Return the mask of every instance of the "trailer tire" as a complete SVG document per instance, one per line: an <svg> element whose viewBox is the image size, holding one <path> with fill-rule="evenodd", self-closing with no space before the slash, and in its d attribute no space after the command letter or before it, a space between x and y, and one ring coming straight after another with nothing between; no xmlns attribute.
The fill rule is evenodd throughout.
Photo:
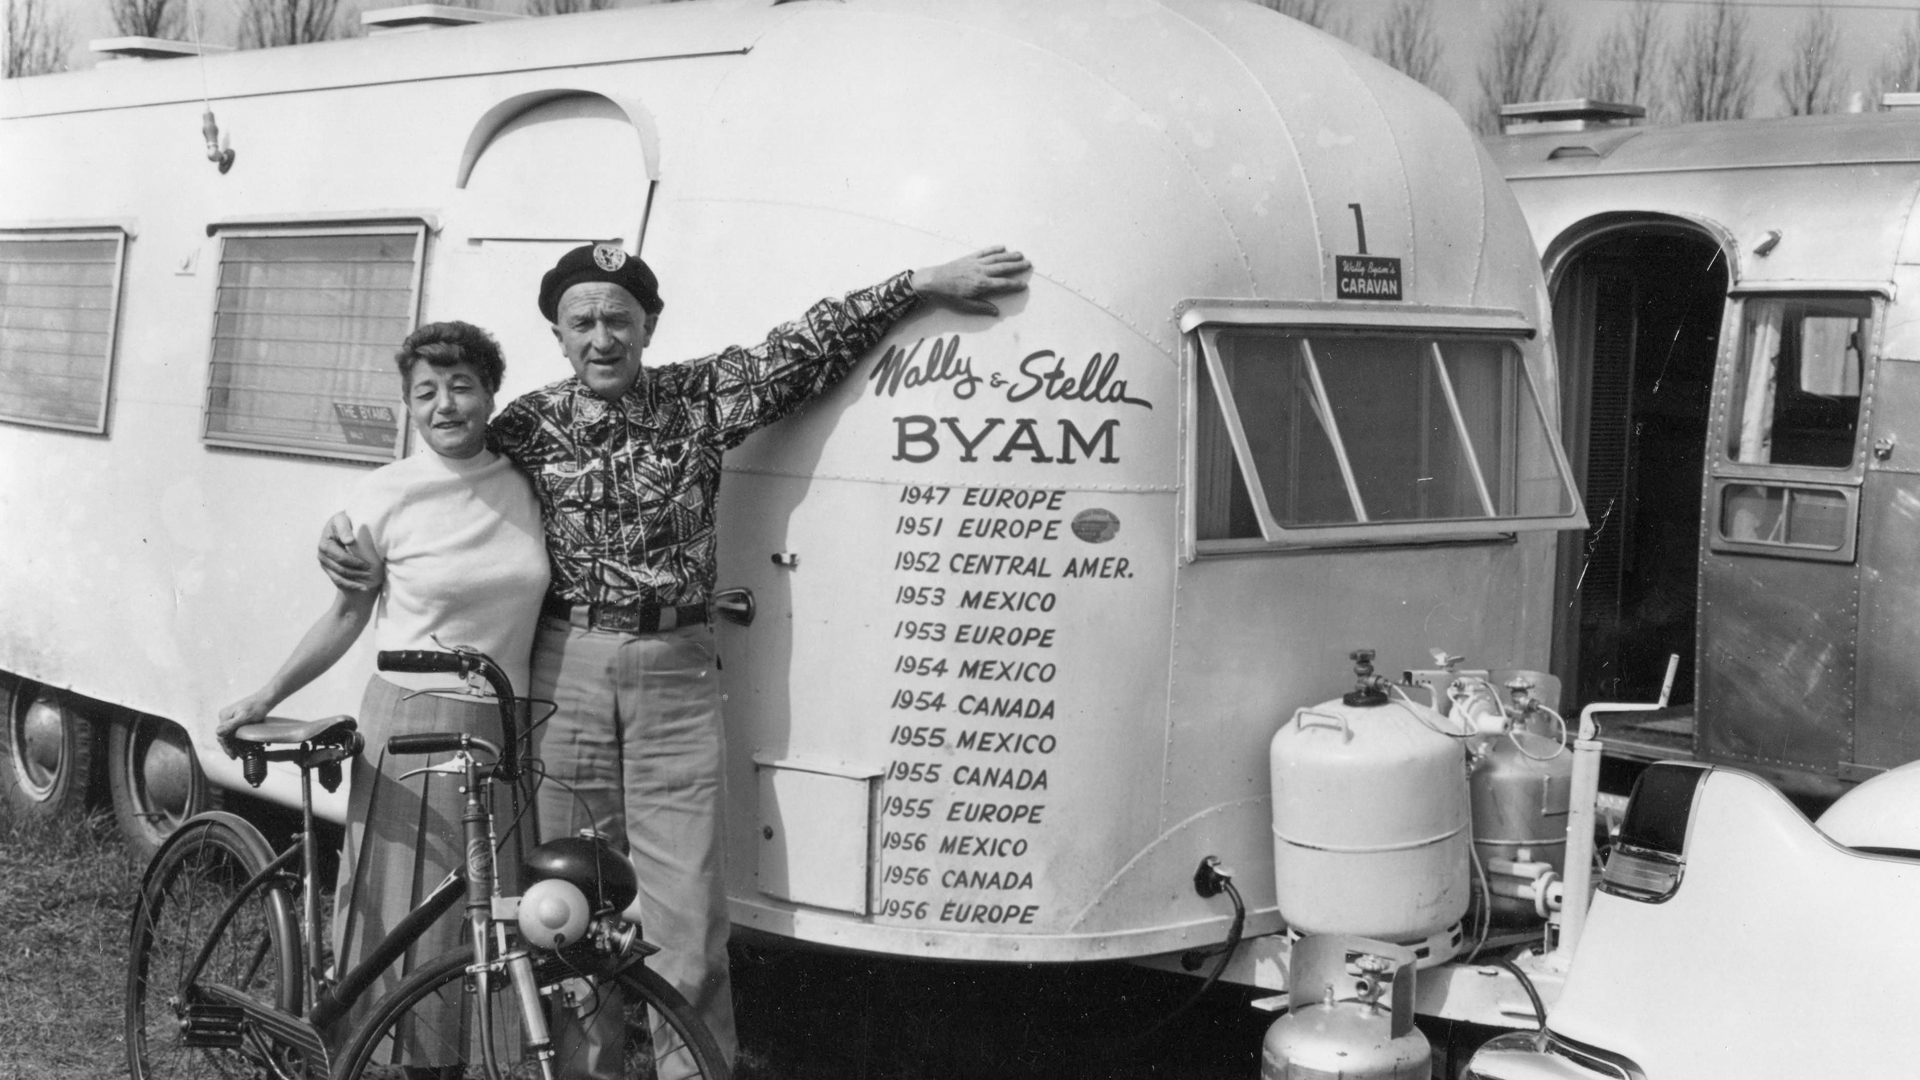
<svg viewBox="0 0 1920 1080"><path fill-rule="evenodd" d="M133 857L144 862L150 859L168 837L194 814L221 807L223 791L211 782L199 765L186 731L162 718L127 711L107 732L106 772L116 821Z"/></svg>
<svg viewBox="0 0 1920 1080"><path fill-rule="evenodd" d="M0 724L0 799L5 805L10 819L32 823L48 822L85 813L95 758L95 734L93 722L73 707L67 694L29 680L0 675L0 705L4 705L4 722Z"/></svg>

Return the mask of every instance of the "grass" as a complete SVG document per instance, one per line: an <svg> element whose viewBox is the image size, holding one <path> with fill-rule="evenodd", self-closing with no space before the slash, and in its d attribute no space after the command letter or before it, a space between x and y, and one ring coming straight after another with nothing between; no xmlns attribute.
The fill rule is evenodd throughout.
<svg viewBox="0 0 1920 1080"><path fill-rule="evenodd" d="M107 812L45 824L20 820L0 806L0 988L0 1080L88 1080L125 1075L122 1007L128 916L138 888L138 873Z"/></svg>
<svg viewBox="0 0 1920 1080"><path fill-rule="evenodd" d="M737 942L734 962L735 998L743 1041L741 1080L946 1080L950 1077L1233 1080L1257 1074L1260 1036L1270 1018L1246 1008L1247 992L1223 987L1166 1031L1144 1040L1137 1036L1191 994L1194 980L1120 965L1045 966L940 964ZM99 1080L126 1076L122 1017L128 923L140 875L106 812L42 825L11 818L0 803L0 1080ZM268 819L269 833L288 825Z"/></svg>

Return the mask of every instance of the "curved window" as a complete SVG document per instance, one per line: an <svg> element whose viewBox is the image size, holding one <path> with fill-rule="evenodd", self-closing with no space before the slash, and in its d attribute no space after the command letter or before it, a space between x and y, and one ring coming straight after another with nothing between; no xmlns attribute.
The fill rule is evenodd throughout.
<svg viewBox="0 0 1920 1080"><path fill-rule="evenodd" d="M1517 345L1507 337L1388 331L1203 328L1195 450L1195 537L1200 541L1285 540L1287 531L1420 526L1391 532L1506 532L1522 521L1567 528L1578 505Z"/></svg>

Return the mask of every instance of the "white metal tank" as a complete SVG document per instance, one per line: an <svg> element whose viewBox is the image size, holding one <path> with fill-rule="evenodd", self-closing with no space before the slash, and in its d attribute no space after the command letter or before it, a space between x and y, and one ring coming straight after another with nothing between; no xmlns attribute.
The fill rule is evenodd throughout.
<svg viewBox="0 0 1920 1080"><path fill-rule="evenodd" d="M1413 1021L1416 959L1412 950L1377 941L1334 935L1318 935L1301 939L1292 956L1291 1010L1272 1023L1263 1041L1261 1080L1424 1080L1430 1075L1432 1047Z"/></svg>
<svg viewBox="0 0 1920 1080"><path fill-rule="evenodd" d="M1424 941L1462 918L1469 903L1469 796L1462 747L1443 731L1447 722L1431 709L1388 691L1372 672L1370 651L1356 651L1361 686L1345 697L1297 710L1273 737L1270 748L1275 866L1279 910L1291 928L1299 934L1344 934L1402 942Z"/></svg>

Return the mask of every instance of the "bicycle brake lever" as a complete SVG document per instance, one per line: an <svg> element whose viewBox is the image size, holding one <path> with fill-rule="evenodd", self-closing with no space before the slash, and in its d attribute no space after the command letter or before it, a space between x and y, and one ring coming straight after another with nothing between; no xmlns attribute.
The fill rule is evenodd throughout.
<svg viewBox="0 0 1920 1080"><path fill-rule="evenodd" d="M421 767L404 773L397 778L400 782L420 774L440 773L452 775L464 775L466 770L465 755L457 755L439 764Z"/></svg>

